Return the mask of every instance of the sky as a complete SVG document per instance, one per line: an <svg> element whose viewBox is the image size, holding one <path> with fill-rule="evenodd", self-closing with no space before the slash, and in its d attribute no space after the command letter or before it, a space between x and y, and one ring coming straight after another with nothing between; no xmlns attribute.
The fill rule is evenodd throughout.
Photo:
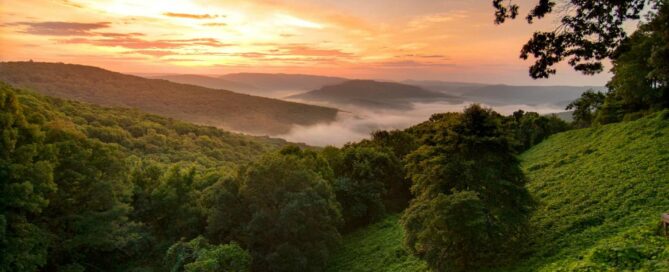
<svg viewBox="0 0 669 272"><path fill-rule="evenodd" d="M518 59L520 49L534 31L553 29L557 19L550 17L528 26L522 19L495 26L491 0L363 0L215 0L0 0L0 61L41 61L86 64L126 73L222 74L240 72L296 73L390 80L435 80L534 85L602 85L611 77L610 72L588 77L573 71L566 65L560 65L556 76L546 80L533 80L528 75L527 69L531 62ZM526 13L534 0L516 0L521 6L521 15Z"/></svg>

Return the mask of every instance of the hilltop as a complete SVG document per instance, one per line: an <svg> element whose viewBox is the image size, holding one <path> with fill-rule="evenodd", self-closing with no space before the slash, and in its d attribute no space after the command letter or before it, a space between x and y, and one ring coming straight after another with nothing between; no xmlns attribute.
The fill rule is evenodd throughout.
<svg viewBox="0 0 669 272"><path fill-rule="evenodd" d="M669 250L667 239L660 236L658 227L660 214L669 210L669 151L669 110L639 120L569 131L554 135L521 155L522 165L530 181L528 188L540 206L531 219L532 232L529 250L523 253L522 260L511 266L500 268L494 271L621 271L626 270L669 271ZM401 247L402 241L401 229L395 216L344 237L345 242L328 266L339 271L391 271L392 267L401 266L407 271L419 271L425 265L421 262L411 261ZM384 261L374 261L382 257Z"/></svg>
<svg viewBox="0 0 669 272"><path fill-rule="evenodd" d="M351 105L369 108L386 109L408 109L412 108L412 103L419 102L430 102L443 101L454 102L461 101L457 97L442 93L432 91L416 86L401 83L387 82L383 82L371 80L351 80L339 84L326 86L306 93L292 96L290 98L313 102L323 102L334 105Z"/></svg>
<svg viewBox="0 0 669 272"><path fill-rule="evenodd" d="M136 108L151 113L200 124L208 125L248 133L276 135L286 133L295 125L306 126L334 120L337 113L336 109L290 102L235 93L230 91L212 89L191 85L175 83L166 80L150 79L118 73L90 66L56 63L22 62L0 62L0 80L19 87L28 88L45 95L87 102L105 106Z"/></svg>

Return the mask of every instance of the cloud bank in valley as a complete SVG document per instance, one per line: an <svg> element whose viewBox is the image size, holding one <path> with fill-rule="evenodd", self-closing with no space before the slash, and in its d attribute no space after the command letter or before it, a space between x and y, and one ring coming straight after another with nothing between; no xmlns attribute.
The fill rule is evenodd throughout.
<svg viewBox="0 0 669 272"><path fill-rule="evenodd" d="M298 142L316 146L324 146L328 145L341 146L349 142L354 142L369 137L370 133L377 130L403 129L427 120L432 114L446 112L458 112L474 102L466 102L459 104L453 104L445 102L437 102L435 103L415 103L413 109L408 111L375 111L359 108L351 108L339 113L336 121L329 123L310 126L296 126L287 134L276 136L292 142ZM563 111L563 109L554 105L530 105L516 104L491 106L483 104L484 106L489 107L502 114L508 115L519 109L545 114Z"/></svg>

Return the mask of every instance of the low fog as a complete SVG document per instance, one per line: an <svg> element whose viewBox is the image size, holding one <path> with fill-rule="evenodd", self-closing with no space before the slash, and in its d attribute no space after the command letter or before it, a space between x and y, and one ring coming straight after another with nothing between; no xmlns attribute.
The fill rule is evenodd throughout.
<svg viewBox="0 0 669 272"><path fill-rule="evenodd" d="M331 145L339 147L347 143L361 140L369 137L370 133L377 130L403 129L426 120L434 113L451 112L461 111L474 102L466 102L459 104L455 104L444 102L434 103L415 103L412 110L404 111L373 111L365 109L348 107L338 114L336 121L326 124L321 124L310 126L296 126L287 134L276 136L292 142L299 142L314 146L322 146ZM482 104L483 106L490 107L501 114L508 115L519 109L536 112L543 114L560 112L564 109L555 105L524 105L520 104L508 105L497 105L493 106Z"/></svg>

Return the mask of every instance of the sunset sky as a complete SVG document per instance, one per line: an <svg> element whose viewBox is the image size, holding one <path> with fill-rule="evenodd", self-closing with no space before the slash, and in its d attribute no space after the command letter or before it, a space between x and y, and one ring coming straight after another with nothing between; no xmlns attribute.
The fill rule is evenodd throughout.
<svg viewBox="0 0 669 272"><path fill-rule="evenodd" d="M527 74L527 67L532 63L518 59L519 50L534 30L555 28L555 18L549 18L531 26L520 20L502 25L494 25L491 0L423 0L403 1L381 0L304 0L300 1L246 0L164 0L160 1L142 0L0 0L0 57L2 61L27 60L74 63L98 66L115 71L130 73L164 73L219 74L242 72L303 73L392 80L419 79L538 85L557 84L579 85L604 84L611 75L583 76L563 65L558 68L558 75L548 80L531 80ZM534 1L521 0L522 15Z"/></svg>

